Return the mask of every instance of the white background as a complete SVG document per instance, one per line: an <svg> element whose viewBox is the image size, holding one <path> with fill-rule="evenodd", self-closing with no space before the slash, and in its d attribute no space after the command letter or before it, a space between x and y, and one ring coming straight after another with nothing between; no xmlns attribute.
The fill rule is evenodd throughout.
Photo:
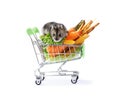
<svg viewBox="0 0 120 96"><path fill-rule="evenodd" d="M70 95L83 96L104 96L102 95L120 96L120 61L119 57L120 53L120 42L119 44L120 38L120 31L119 24L120 20L119 11L119 0L65 0L22 0L1 0L0 3L0 62L0 96L6 96L10 95L15 96L31 95L32 96L43 95L47 96L48 95L53 95L58 96L56 95L66 96ZM89 20L91 19L96 21L94 22L100 22L100 25L91 33L89 38L85 42L86 47L85 56L83 59L66 64L65 69L78 70L80 73L78 84L74 85L70 83L70 77L46 77L45 81L43 82L41 86L36 86L34 82L35 79L34 74L34 69L37 64L32 45L29 38L26 33L26 28L35 26L41 28L43 24L49 21L54 21L64 23L68 29L78 23L82 19ZM58 64L49 66L51 65L46 66L48 70L58 68Z"/></svg>

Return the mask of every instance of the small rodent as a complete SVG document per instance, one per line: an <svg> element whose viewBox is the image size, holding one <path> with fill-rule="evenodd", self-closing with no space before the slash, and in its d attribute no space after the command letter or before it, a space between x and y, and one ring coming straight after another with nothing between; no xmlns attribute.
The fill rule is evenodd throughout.
<svg viewBox="0 0 120 96"><path fill-rule="evenodd" d="M68 35L66 34L68 33L66 28L63 24L54 22L49 22L47 23L43 26L43 30L42 30L44 35L48 34L49 32L51 36L51 37L54 42L59 42Z"/></svg>

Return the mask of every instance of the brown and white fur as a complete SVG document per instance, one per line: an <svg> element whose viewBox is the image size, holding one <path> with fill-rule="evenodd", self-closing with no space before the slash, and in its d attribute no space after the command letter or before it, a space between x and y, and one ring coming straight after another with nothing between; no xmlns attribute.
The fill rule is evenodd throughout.
<svg viewBox="0 0 120 96"><path fill-rule="evenodd" d="M43 34L45 35L49 33L50 33L51 37L54 42L60 42L63 38L67 36L67 30L65 26L63 24L54 22L50 22L46 23L43 27Z"/></svg>

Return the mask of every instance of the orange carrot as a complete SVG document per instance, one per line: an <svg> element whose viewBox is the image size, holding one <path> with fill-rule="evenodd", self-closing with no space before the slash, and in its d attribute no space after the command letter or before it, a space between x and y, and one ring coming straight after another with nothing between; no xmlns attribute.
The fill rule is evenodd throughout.
<svg viewBox="0 0 120 96"><path fill-rule="evenodd" d="M79 31L69 32L67 38L66 36L66 40L74 40L78 38L82 32L82 30L77 30Z"/></svg>
<svg viewBox="0 0 120 96"><path fill-rule="evenodd" d="M69 29L68 31L68 35L66 39L67 40L74 40L80 36L81 32L81 30L85 24L85 20L81 20L75 27Z"/></svg>
<svg viewBox="0 0 120 96"><path fill-rule="evenodd" d="M62 45L64 46L54 46L52 45L47 47L47 52L48 52L50 57L56 57L54 56L60 55L60 53L64 52L67 47L68 46Z"/></svg>

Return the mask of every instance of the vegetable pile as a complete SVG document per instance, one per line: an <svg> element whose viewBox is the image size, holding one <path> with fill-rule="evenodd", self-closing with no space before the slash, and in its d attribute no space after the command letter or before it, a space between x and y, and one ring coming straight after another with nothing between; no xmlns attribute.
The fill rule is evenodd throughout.
<svg viewBox="0 0 120 96"><path fill-rule="evenodd" d="M54 42L51 38L50 34L40 36L40 38L44 44L49 44L49 46L45 46L44 51L44 52L49 55L46 55L50 58L53 58L54 56L54 59L59 57L60 55L63 59L64 57L63 53L66 55L64 56L69 56L70 54L75 52L74 48L73 47L68 47L68 45L82 45L84 43L85 39L89 37L89 33L95 29L95 27L96 27L100 24L98 23L97 23L93 25L92 26L93 22L91 19L90 21L86 23L85 20L81 20L76 26L71 28L68 30L68 34L62 41L58 42ZM80 51L78 47L75 47L76 50L79 51ZM52 46L55 44L57 46Z"/></svg>

